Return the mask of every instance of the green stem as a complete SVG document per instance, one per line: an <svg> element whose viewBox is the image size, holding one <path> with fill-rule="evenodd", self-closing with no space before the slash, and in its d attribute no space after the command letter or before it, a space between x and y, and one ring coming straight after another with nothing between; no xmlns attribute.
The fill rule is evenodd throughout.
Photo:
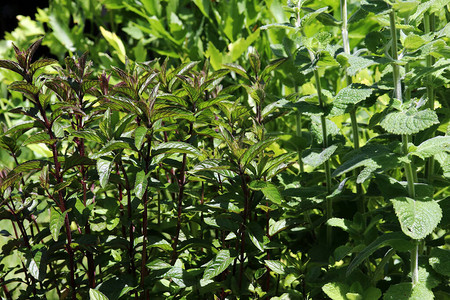
<svg viewBox="0 0 450 300"><path fill-rule="evenodd" d="M297 112L296 117L296 135L297 137L301 137L302 135L302 128L301 117L301 113L299 112ZM300 169L300 174L304 173L304 165L301 158L302 152L299 148L298 153L298 161Z"/></svg>
<svg viewBox="0 0 450 300"><path fill-rule="evenodd" d="M319 73L315 68L314 73L316 88L318 95L319 106L323 109L325 109L325 106L321 90L320 78ZM331 169L329 159L324 164L325 177L326 181L327 195L331 195ZM322 142L322 146L324 149L328 148L328 137L326 123L326 119L325 115L321 115L322 137L323 141ZM332 199L326 197L326 219L328 220L332 218L333 214ZM327 225L327 245L331 245L332 241L332 227ZM315 60L315 56L312 51L308 49L309 54L312 64Z"/></svg>
<svg viewBox="0 0 450 300"><path fill-rule="evenodd" d="M392 42L392 57L394 61L392 65L393 66L394 86L394 92L395 96L398 100L403 101L402 99L401 80L399 72L399 67L397 63L398 58L397 51L397 37L396 32L395 13L394 9L391 9L390 14L390 19ZM404 165L405 170L405 174L407 181L408 190L408 194L410 198L415 199L414 175L413 166L412 162L406 162ZM418 244L419 240L415 240L415 248L411 252L411 272L412 282L413 286L418 283ZM402 135L402 147L403 153L406 157L408 154L408 147L409 135Z"/></svg>
<svg viewBox="0 0 450 300"><path fill-rule="evenodd" d="M427 84L426 88L427 92L427 105L429 109L434 110L434 89L432 85L432 75L427 75ZM434 26L433 22L434 18L434 14L430 14L426 12L423 19L424 27L425 34L429 34L434 30ZM426 175L428 183L432 185L432 179L434 171L434 158L430 157L427 162L426 171ZM426 67L431 68L434 63L434 58L430 55L426 55Z"/></svg>

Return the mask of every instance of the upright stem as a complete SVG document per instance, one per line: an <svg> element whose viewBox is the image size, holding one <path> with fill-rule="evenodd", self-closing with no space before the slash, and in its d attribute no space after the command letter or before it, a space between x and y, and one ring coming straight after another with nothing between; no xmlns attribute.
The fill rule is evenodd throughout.
<svg viewBox="0 0 450 300"><path fill-rule="evenodd" d="M397 39L395 17L395 13L394 9L391 9L390 14L390 27L392 39L392 57L394 60L393 65L394 95L398 100L403 101L402 96L401 81L399 69L399 66L397 62L398 58L397 51ZM408 162L404 164L405 171L405 175L407 180L408 192L409 197L415 200L414 174L412 162ZM420 241L415 240L416 244L414 248L411 252L411 272L412 282L413 286L418 283L418 242ZM409 136L405 134L402 137L402 148L404 156L408 155L408 146Z"/></svg>
<svg viewBox="0 0 450 300"><path fill-rule="evenodd" d="M301 137L302 135L302 128L301 117L301 113L299 112L297 112L296 117L296 135L297 137ZM298 150L298 161L300 169L300 174L304 173L304 166L303 162L301 158L302 157L301 150Z"/></svg>
<svg viewBox="0 0 450 300"><path fill-rule="evenodd" d="M429 109L434 110L434 89L432 85L432 75L427 75L427 84L426 88L427 92L427 103ZM434 14L430 14L426 12L423 20L425 33L428 34L434 30ZM430 157L427 162L426 173L427 180L429 184L431 184L434 171L434 158ZM431 68L434 62L434 58L430 55L426 55L426 67Z"/></svg>
<svg viewBox="0 0 450 300"><path fill-rule="evenodd" d="M320 79L319 72L315 68L314 73L316 88L318 95L319 105L323 110L325 107L324 101L323 99L321 89ZM331 195L331 169L329 159L324 164L325 177L326 181L327 195ZM323 137L322 146L324 149L328 148L328 137L326 123L326 119L325 115L321 115L322 137ZM332 200L331 198L326 198L326 219L328 220L333 217L333 213ZM327 225L327 245L331 245L332 241L332 227ZM315 56L312 51L308 49L309 54L312 64L315 60Z"/></svg>

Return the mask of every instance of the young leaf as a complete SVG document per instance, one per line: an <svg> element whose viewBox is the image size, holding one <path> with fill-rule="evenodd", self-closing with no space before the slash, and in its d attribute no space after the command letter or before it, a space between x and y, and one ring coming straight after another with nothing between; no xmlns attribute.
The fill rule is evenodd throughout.
<svg viewBox="0 0 450 300"><path fill-rule="evenodd" d="M51 207L50 222L49 226L50 232L54 241L58 241L60 230L61 228L64 224L65 220L68 210L66 210L63 214L58 211L53 207Z"/></svg>
<svg viewBox="0 0 450 300"><path fill-rule="evenodd" d="M418 111L417 109L413 108L406 111L400 112L392 112L386 115L380 124L387 132L400 135L403 134L409 135L417 133L434 125L439 123L438 117L434 111L429 109L422 110Z"/></svg>
<svg viewBox="0 0 450 300"><path fill-rule="evenodd" d="M234 259L235 258L230 256L230 251L228 250L220 250L217 254L215 258L209 262L204 272L203 276L203 280L211 279L215 277L220 274L227 269Z"/></svg>
<svg viewBox="0 0 450 300"><path fill-rule="evenodd" d="M416 200L406 197L399 197L392 200L395 212L398 218L403 232L410 237L417 240L422 239L432 233L439 223L442 217L442 211L439 205L436 201L431 199L427 200Z"/></svg>

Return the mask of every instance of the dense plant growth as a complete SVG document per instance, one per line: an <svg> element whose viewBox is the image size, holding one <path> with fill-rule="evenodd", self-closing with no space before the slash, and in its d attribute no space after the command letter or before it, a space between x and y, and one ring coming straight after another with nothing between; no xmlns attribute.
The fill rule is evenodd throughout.
<svg viewBox="0 0 450 300"><path fill-rule="evenodd" d="M291 1L287 3L247 1L82 1L78 2L54 0L48 9L39 9L35 22L29 19L5 37L13 42L0 61L4 91L1 98L0 165L0 205L1 227L0 281L2 298L7 299L367 299L449 299L449 216L450 138L448 90L449 82L449 1ZM49 46L51 58L34 57L41 44ZM62 23L70 17L76 26Z"/></svg>

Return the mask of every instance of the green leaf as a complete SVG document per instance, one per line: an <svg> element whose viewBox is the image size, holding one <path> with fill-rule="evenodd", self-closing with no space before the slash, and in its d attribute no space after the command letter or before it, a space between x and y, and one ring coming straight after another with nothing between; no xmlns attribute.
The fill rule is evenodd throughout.
<svg viewBox="0 0 450 300"><path fill-rule="evenodd" d="M104 158L106 157L97 159L97 164L96 162L97 167L97 171L99 176L99 180L100 184L103 188L108 184L110 175L112 171L113 164L114 162L112 158Z"/></svg>
<svg viewBox="0 0 450 300"><path fill-rule="evenodd" d="M61 228L64 224L66 216L68 212L68 210L66 210L63 214L58 211L53 207L51 207L50 222L49 226L50 230L50 232L54 241L58 241L60 230Z"/></svg>
<svg viewBox="0 0 450 300"><path fill-rule="evenodd" d="M445 276L450 277L450 250L446 249L436 248L432 248L431 252L429 256L429 262L433 269L438 273Z"/></svg>
<svg viewBox="0 0 450 300"><path fill-rule="evenodd" d="M56 139L50 139L48 133L44 132L40 132L42 133L37 133L32 135L25 140L22 145L23 146L34 144L43 143L51 145L57 141Z"/></svg>
<svg viewBox="0 0 450 300"><path fill-rule="evenodd" d="M94 165L96 164L95 160L93 160L85 156L81 156L79 153L75 152L70 156L65 159L64 164L64 171L65 171L76 166L83 165Z"/></svg>
<svg viewBox="0 0 450 300"><path fill-rule="evenodd" d="M422 158L427 158L443 152L450 152L450 136L439 136L432 138L425 141L420 144L411 154L417 155L418 156Z"/></svg>
<svg viewBox="0 0 450 300"><path fill-rule="evenodd" d="M54 64L57 64L58 62L57 60L44 58L45 59L40 59L36 61L30 65L30 73L33 74L40 68Z"/></svg>
<svg viewBox="0 0 450 300"><path fill-rule="evenodd" d="M306 164L311 166L315 168L321 165L329 159L334 153L338 147L338 145L331 145L331 146L321 151L321 149L308 149L303 152L302 157L302 161Z"/></svg>
<svg viewBox="0 0 450 300"><path fill-rule="evenodd" d="M0 68L3 68L8 69L21 75L22 77L24 74L23 70L18 63L13 61L7 60L0 60Z"/></svg>
<svg viewBox="0 0 450 300"><path fill-rule="evenodd" d="M405 241L403 233L397 232L393 232L391 233L387 233L379 237L373 242L366 247L360 252L358 254L349 265L346 272L348 277L354 270L358 266L374 252L378 249L387 245L394 241L398 240Z"/></svg>
<svg viewBox="0 0 450 300"><path fill-rule="evenodd" d="M442 211L439 205L436 201L431 199L427 200L416 200L406 197L399 197L392 200L395 212L398 218L403 232L410 237L417 240L422 239L432 233L439 223L442 217Z"/></svg>
<svg viewBox="0 0 450 300"><path fill-rule="evenodd" d="M251 146L244 152L240 158L240 163L245 169L245 166L249 163L267 147L271 144L278 140L278 138L269 138L269 139L257 142L257 143Z"/></svg>
<svg viewBox="0 0 450 300"><path fill-rule="evenodd" d="M140 150L145 139L147 132L147 128L144 126L140 126L135 129L135 145L138 150Z"/></svg>
<svg viewBox="0 0 450 300"><path fill-rule="evenodd" d="M230 256L230 251L228 250L220 250L217 254L215 258L209 262L204 272L203 276L203 280L211 279L215 277L220 274L227 269L234 259L234 258Z"/></svg>
<svg viewBox="0 0 450 300"><path fill-rule="evenodd" d="M33 96L38 94L39 92L39 88L35 86L24 81L15 81L8 86L8 89L16 91Z"/></svg>
<svg viewBox="0 0 450 300"><path fill-rule="evenodd" d="M153 148L153 154L156 155L161 154L182 153L190 154L196 156L200 156L201 154L200 150L193 146L187 143L183 142L164 142L157 145Z"/></svg>
<svg viewBox="0 0 450 300"><path fill-rule="evenodd" d="M351 221L341 218L331 218L326 222L328 226L338 227L349 233L353 234L357 234L358 232L351 226L353 225Z"/></svg>
<svg viewBox="0 0 450 300"><path fill-rule="evenodd" d="M384 295L383 300L415 300L434 299L434 295L432 291L428 289L424 283L419 283L413 286L411 282L398 283L400 284L391 285L387 291Z"/></svg>
<svg viewBox="0 0 450 300"><path fill-rule="evenodd" d="M357 74L358 72L371 66L379 63L373 59L369 58L356 56L350 54L342 53L337 56L337 61L343 66L349 65L346 69L346 71L349 76L353 76Z"/></svg>
<svg viewBox="0 0 450 300"><path fill-rule="evenodd" d="M90 141L98 143L102 143L103 141L102 139L96 131L92 130L85 130L81 131L74 131L70 133L71 136L81 138Z"/></svg>
<svg viewBox="0 0 450 300"><path fill-rule="evenodd" d="M148 182L148 178L146 174L145 175L145 171L141 170L136 175L136 177L134 191L135 194L138 199L142 199L143 196L146 190Z"/></svg>
<svg viewBox="0 0 450 300"><path fill-rule="evenodd" d="M90 288L89 290L89 294L90 300L109 300L108 297L101 292L97 290Z"/></svg>
<svg viewBox="0 0 450 300"><path fill-rule="evenodd" d="M333 300L348 300L346 296L350 288L347 284L339 282L332 282L325 284L322 288L323 292L329 297Z"/></svg>
<svg viewBox="0 0 450 300"><path fill-rule="evenodd" d="M265 260L265 265L271 269L274 272L278 274L283 275L285 274L285 267L280 261L274 260Z"/></svg>
<svg viewBox="0 0 450 300"><path fill-rule="evenodd" d="M224 67L244 77L249 80L250 80L249 76L247 74L246 70L241 66L237 64L233 63L228 63L230 64L224 64Z"/></svg>
<svg viewBox="0 0 450 300"><path fill-rule="evenodd" d="M264 181L253 181L249 184L249 188L253 190L258 190L262 191L265 197L270 201L275 204L282 204L283 200L283 199L279 191L276 186L272 183Z"/></svg>
<svg viewBox="0 0 450 300"><path fill-rule="evenodd" d="M107 30L104 27L100 26L100 31L107 42L114 48L117 55L119 59L122 63L125 63L126 53L125 47L123 43L119 37L114 33Z"/></svg>
<svg viewBox="0 0 450 300"><path fill-rule="evenodd" d="M388 148L379 144L369 144L357 150L352 151L346 156L347 160L343 163L333 172L332 176L335 177L361 167L364 167L358 176L357 183L361 183L368 179L374 173L379 173L383 171L395 168L401 165L400 156L394 153Z"/></svg>
<svg viewBox="0 0 450 300"><path fill-rule="evenodd" d="M369 97L372 93L372 89L364 85L352 83L352 84L340 90L336 96L333 102L333 107L330 113L330 116L338 116L348 112L349 109L353 108L353 106L363 101Z"/></svg>
<svg viewBox="0 0 450 300"><path fill-rule="evenodd" d="M121 141L116 140L112 140L107 143L97 152L91 154L91 159L96 159L102 156L107 155L113 151L115 150L130 149L131 149L130 145L128 143Z"/></svg>
<svg viewBox="0 0 450 300"><path fill-rule="evenodd" d="M278 23L270 24L262 26L261 25L261 30L265 30L274 28L279 29L283 29L296 30L296 27L291 24L286 22L287 23Z"/></svg>
<svg viewBox="0 0 450 300"><path fill-rule="evenodd" d="M430 127L435 124L439 124L439 120L434 110L428 109L418 111L417 109L413 108L406 111L400 112L392 112L386 115L380 124L386 131L390 133L402 135L402 134L409 135L417 133Z"/></svg>

